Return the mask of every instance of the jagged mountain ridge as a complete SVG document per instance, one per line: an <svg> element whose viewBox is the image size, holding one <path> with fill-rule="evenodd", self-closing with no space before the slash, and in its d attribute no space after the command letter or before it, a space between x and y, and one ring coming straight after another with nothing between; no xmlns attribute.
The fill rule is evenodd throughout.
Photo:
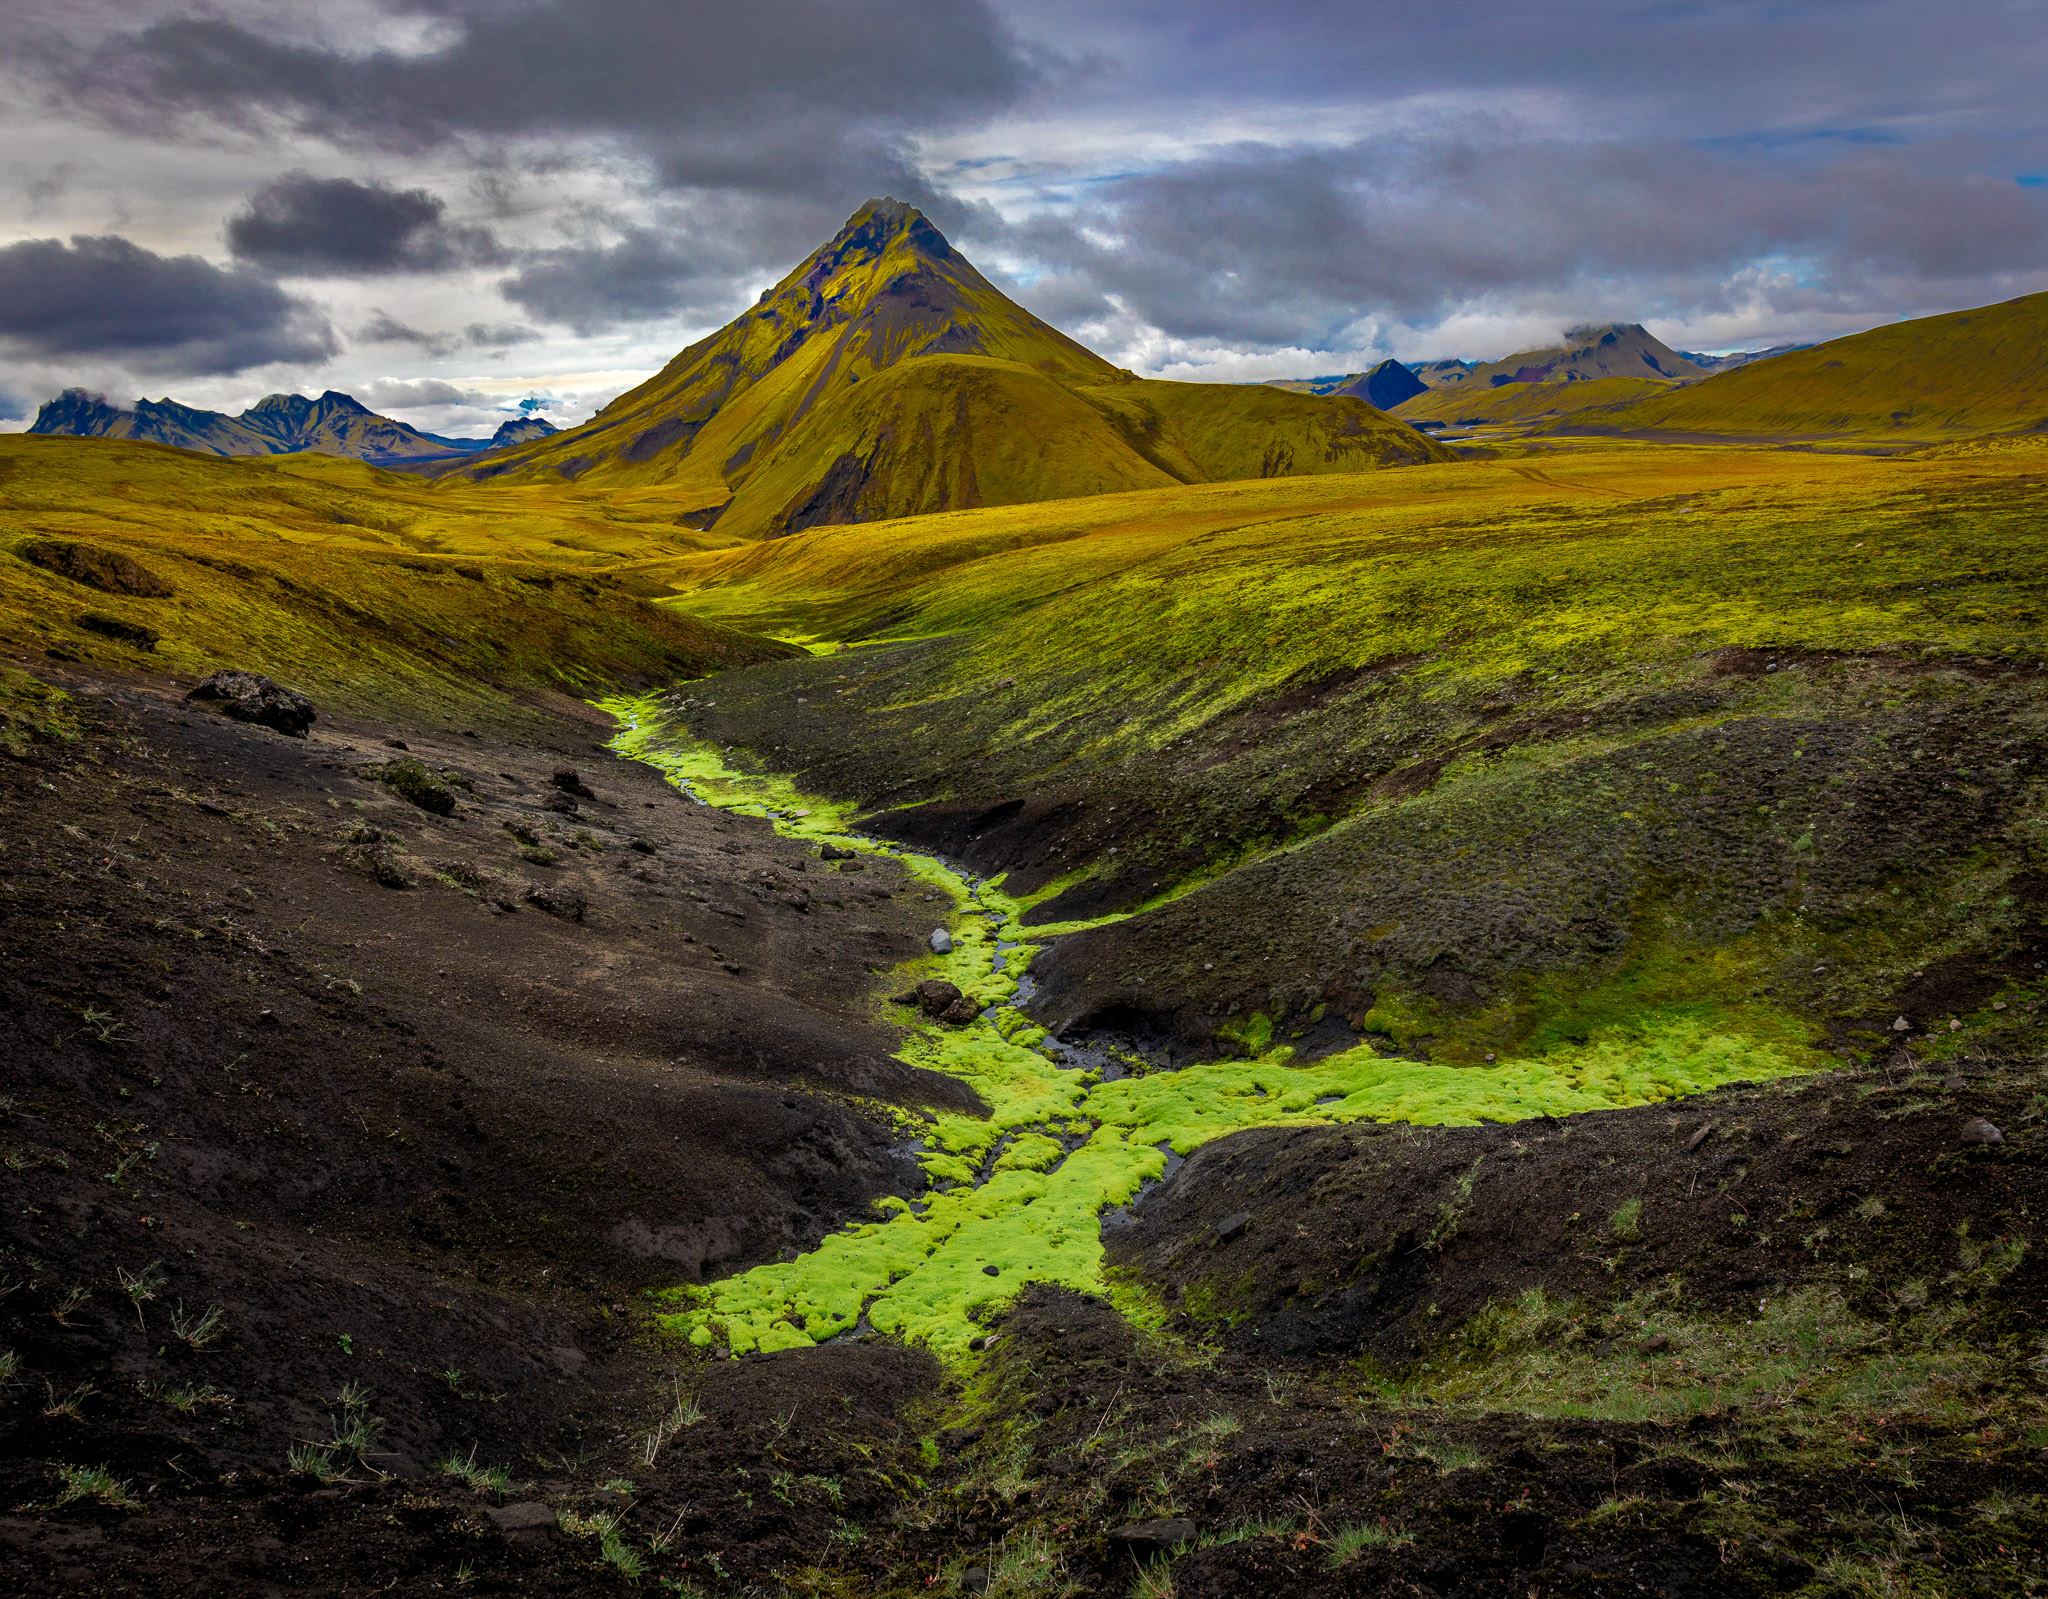
<svg viewBox="0 0 2048 1599"><path fill-rule="evenodd" d="M348 394L329 390L314 400L295 393L270 394L237 416L186 406L169 399L137 401L133 408L121 408L83 389L72 388L42 406L28 432L41 435L138 439L219 456L254 456L312 451L390 467L417 467L466 457L555 432L546 420L523 416L504 423L491 440L452 439L429 434L370 410Z"/></svg>
<svg viewBox="0 0 2048 1599"><path fill-rule="evenodd" d="M663 371L577 428L463 471L480 480L661 484L739 537L773 536L817 525L1237 477L1343 471L1446 457L1441 447L1357 400L1333 401L1242 386L1156 383L1121 370L1005 297L913 206L887 199L867 202L836 235L731 323L680 353Z"/></svg>

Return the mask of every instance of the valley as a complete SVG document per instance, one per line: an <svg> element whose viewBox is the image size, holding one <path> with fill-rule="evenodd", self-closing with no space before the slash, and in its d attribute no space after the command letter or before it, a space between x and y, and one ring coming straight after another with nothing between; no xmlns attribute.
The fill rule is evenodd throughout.
<svg viewBox="0 0 2048 1599"><path fill-rule="evenodd" d="M2043 582L2048 449L2017 397L1870 416L1917 323L1701 374L1617 376L1593 338L1583 376L1517 378L1500 434L1455 450L1404 421L1457 384L1377 409L1356 395L1136 379L1007 301L912 207L873 201L748 312L582 426L413 474L310 452L222 457L119 437L0 437L0 939L5 941L0 1549L19 1593L503 1592L725 1595L2024 1594L2040 1588L2048 1457L2042 1254L2048 910ZM245 721L191 691L221 669L260 674L310 700L311 728ZM1982 333L1935 317L1932 349Z"/></svg>

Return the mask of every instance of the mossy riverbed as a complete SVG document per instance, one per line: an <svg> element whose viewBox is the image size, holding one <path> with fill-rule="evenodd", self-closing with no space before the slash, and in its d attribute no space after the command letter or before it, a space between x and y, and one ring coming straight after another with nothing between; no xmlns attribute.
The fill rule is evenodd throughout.
<svg viewBox="0 0 2048 1599"><path fill-rule="evenodd" d="M883 1200L884 1215L828 1237L808 1255L670 1294L668 1324L696 1344L735 1352L797 1348L868 1329L926 1345L948 1360L964 1356L988 1319L1032 1282L1108 1294L1100 1240L1103 1213L1131 1202L1178 1157L1224 1135L1255 1127L1324 1125L1366 1119L1422 1125L1475 1125L1644 1104L1806 1069L1799 1050L1719 1032L1691 1013L1656 1014L1541 1054L1467 1067L1385 1056L1365 1043L1306 1063L1255 1017L1245 1033L1247 1056L1172 1069L1060 1046L1012 1004L1034 956L1052 939L1121 918L1022 927L1024 912L1059 890L1057 882L1022 900L921 853L854 832L854 806L803 794L784 779L740 773L714 747L673 731L653 695L603 702L621 726L612 748L661 769L677 787L704 803L771 820L782 834L807 843L895 857L932 893L952 945L899 974L906 982L942 977L976 999L982 1014L963 1026L919 1019L899 1058L967 1082L990 1110L985 1119L945 1111L902 1117L931 1187L919 1201Z"/></svg>

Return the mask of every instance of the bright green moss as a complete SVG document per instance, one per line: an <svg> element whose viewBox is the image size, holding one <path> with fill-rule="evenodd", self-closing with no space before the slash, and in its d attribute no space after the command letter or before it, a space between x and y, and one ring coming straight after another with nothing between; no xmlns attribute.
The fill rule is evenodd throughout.
<svg viewBox="0 0 2048 1599"><path fill-rule="evenodd" d="M1034 1281L1105 1293L1098 1218L1164 1172L1166 1149L1184 1155L1220 1136L1258 1126L1327 1124L1365 1118L1429 1125L1505 1121L1646 1103L1804 1069L1797 1046L1720 1030L1682 1010L1615 1025L1543 1053L1474 1068L1382 1057L1364 1046L1299 1067L1265 1015L1253 1016L1235 1035L1251 1057L1108 1081L1055 1065L1041 1049L1046 1034L1010 1007L961 1029L924 1023L900 1053L905 1062L945 1072L971 1085L990 1109L986 1119L941 1112L924 1119L922 1165L934 1189L921 1204L834 1235L798 1261L761 1267L708 1287L675 1290L669 1323L696 1343L738 1350L795 1348L867 1325L954 1357L964 1354L982 1316ZM614 747L654 764L710 802L771 816L786 833L872 848L846 830L846 809L799 793L782 778L750 778L728 768L710 748L672 740L652 702L619 700L606 705L623 725ZM1016 937L1020 907L995 884L972 885L941 862L892 847L888 853L953 899L959 941L951 954L915 963L979 994L1015 980L1035 945L1007 950L1005 973L990 970L997 939Z"/></svg>

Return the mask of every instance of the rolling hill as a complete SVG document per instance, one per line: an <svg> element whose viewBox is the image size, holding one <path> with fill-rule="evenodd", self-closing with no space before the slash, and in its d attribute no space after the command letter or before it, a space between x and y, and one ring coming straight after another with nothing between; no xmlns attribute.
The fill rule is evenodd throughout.
<svg viewBox="0 0 2048 1599"><path fill-rule="evenodd" d="M271 394L237 416L185 406L169 399L139 401L132 409L117 407L83 389L72 388L41 407L29 434L142 440L206 454L235 457L311 452L363 461L380 466L408 468L460 459L555 431L543 418L521 417L506 422L490 440L451 439L425 433L369 410L350 395L329 390L315 400L293 393Z"/></svg>
<svg viewBox="0 0 2048 1599"><path fill-rule="evenodd" d="M1569 423L1580 431L1718 436L1872 440L1904 444L2048 427L2048 294L2037 294L1994 305L1894 324L1733 369L1677 393L1662 395Z"/></svg>
<svg viewBox="0 0 2048 1599"><path fill-rule="evenodd" d="M1143 381L1104 360L1003 296L911 205L877 199L731 324L679 354L664 370L582 426L456 471L482 481L660 484L741 539L888 516L1240 477L1343 472L1447 458L1440 447L1357 399L1336 400L1252 386Z"/></svg>

